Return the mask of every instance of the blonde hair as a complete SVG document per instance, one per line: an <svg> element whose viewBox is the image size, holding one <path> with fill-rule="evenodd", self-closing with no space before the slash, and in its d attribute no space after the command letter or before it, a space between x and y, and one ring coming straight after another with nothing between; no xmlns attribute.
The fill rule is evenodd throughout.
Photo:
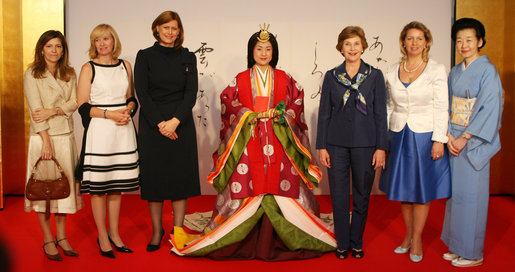
<svg viewBox="0 0 515 272"><path fill-rule="evenodd" d="M429 53L433 40L430 30L422 23L417 21L413 21L413 22L408 23L403 29L400 34L399 40L400 50L402 54L401 61L405 61L407 58L407 54L406 50L404 46L404 41L407 35L407 32L411 29L417 29L423 32L424 33L424 37L426 41L426 45L422 54L423 60L428 62L429 58Z"/></svg>
<svg viewBox="0 0 515 272"><path fill-rule="evenodd" d="M103 35L107 32L107 33L111 34L114 43L113 44L113 49L112 56L113 54L113 59L117 59L120 56L122 49L121 43L119 38L116 32L113 27L107 24L98 24L92 31L90 35L90 42L89 55L90 59L95 59L98 55L95 44L95 39Z"/></svg>

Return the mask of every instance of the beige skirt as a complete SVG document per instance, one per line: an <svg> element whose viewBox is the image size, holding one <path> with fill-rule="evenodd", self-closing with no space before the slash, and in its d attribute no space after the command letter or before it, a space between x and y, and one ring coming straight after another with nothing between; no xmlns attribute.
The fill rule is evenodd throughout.
<svg viewBox="0 0 515 272"><path fill-rule="evenodd" d="M70 183L70 196L64 199L55 200L51 200L50 205L50 213L57 213L72 214L79 210L83 207L83 201L79 191L79 183L75 182L74 173L78 158L75 139L73 133L50 136L54 156L60 164ZM32 172L35 164L41 156L42 146L43 142L41 136L37 135L33 135L29 137L28 157L27 161L26 184ZM36 178L54 179L60 176L59 171L52 160L44 161L39 164L35 174ZM46 208L45 201L31 201L25 198L25 212L33 211L40 212L45 212Z"/></svg>

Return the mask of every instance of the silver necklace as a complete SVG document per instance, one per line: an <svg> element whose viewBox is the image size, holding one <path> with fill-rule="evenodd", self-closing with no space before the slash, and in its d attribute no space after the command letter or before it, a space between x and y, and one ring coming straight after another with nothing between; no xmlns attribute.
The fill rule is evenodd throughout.
<svg viewBox="0 0 515 272"><path fill-rule="evenodd" d="M403 67L403 69L406 71L404 72L411 73L419 69L423 63L424 62L423 60L412 70L408 70L406 64L407 63L405 60Z"/></svg>

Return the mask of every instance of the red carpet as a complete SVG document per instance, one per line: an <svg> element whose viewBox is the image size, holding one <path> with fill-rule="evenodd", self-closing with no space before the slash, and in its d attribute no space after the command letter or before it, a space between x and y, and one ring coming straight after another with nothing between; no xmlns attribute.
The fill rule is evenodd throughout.
<svg viewBox="0 0 515 272"><path fill-rule="evenodd" d="M160 271L318 271L371 271L375 270L388 271L460 271L441 258L441 254L446 253L446 248L439 238L443 221L445 201L441 200L433 202L424 233L424 260L417 264L410 262L407 254L400 255L394 254L393 249L403 240L403 223L399 203L389 201L383 196L373 196L370 205L370 212L364 239L364 248L366 255L363 260L356 260L351 257L346 260L337 260L333 253L328 253L317 259L270 263L257 260L249 261L215 261L205 258L184 258L169 253L169 243L163 240L161 250L149 254L145 249L151 234L151 226L146 202L141 200L138 195L127 195L123 198L120 222L120 232L126 244L136 252L132 254L116 253L117 259L109 259L100 256L96 242L96 230L89 205L89 197L85 197L86 208L68 217L67 234L72 246L80 253L80 257L74 258L63 256L64 262L55 262L46 259L41 248L42 236L35 214L23 212L23 197L6 197L5 211L0 211L0 237L10 253L13 271ZM485 265L476 268L462 269L468 271L515 271L515 200L511 197L491 197L485 246ZM198 211L210 211L214 203L214 196L203 196L190 199L188 213ZM172 224L170 202L165 204L164 226L169 233ZM326 196L319 196L322 213L330 212L330 198Z"/></svg>

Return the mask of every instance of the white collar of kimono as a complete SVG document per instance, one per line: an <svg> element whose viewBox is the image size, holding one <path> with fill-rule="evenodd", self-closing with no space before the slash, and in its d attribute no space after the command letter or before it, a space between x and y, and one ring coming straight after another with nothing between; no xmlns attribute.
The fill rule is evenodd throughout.
<svg viewBox="0 0 515 272"><path fill-rule="evenodd" d="M270 96L271 88L271 79L270 66L268 66L266 70L264 72L259 68L255 65L254 66L255 73L256 80L255 80L258 93L259 96Z"/></svg>

